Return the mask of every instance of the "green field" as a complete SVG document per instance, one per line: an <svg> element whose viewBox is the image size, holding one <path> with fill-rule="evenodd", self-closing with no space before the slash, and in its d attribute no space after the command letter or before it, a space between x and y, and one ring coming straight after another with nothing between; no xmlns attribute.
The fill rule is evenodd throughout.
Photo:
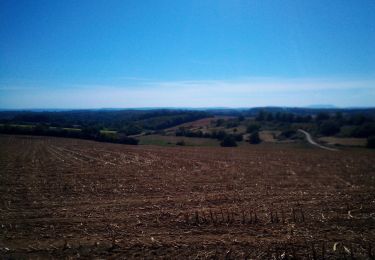
<svg viewBox="0 0 375 260"><path fill-rule="evenodd" d="M36 126L33 125L29 125L15 124L9 124L7 125L13 127L28 128L32 128ZM5 124L0 124L0 127L5 126Z"/></svg>
<svg viewBox="0 0 375 260"><path fill-rule="evenodd" d="M75 131L79 132L82 130L78 128L63 128L53 127L49 127L49 129L60 129L68 131Z"/></svg>

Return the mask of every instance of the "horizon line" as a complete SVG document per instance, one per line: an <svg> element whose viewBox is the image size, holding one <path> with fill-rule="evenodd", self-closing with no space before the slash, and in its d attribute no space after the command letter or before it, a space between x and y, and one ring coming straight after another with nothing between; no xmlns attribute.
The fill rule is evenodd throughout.
<svg viewBox="0 0 375 260"><path fill-rule="evenodd" d="M164 109L187 110L211 110L215 109L230 110L243 110L247 109L270 108L297 108L304 109L319 110L323 109L327 110L344 109L375 109L375 106L346 106L324 105L319 105L297 106L284 106L271 105L267 106L254 106L244 107L210 106L204 107L170 106L166 106L136 107L96 107L88 108L90 107L82 108L57 108L59 107L51 108L0 108L0 112L7 111L27 111L36 110L43 111L58 110L62 111L85 110L160 110Z"/></svg>

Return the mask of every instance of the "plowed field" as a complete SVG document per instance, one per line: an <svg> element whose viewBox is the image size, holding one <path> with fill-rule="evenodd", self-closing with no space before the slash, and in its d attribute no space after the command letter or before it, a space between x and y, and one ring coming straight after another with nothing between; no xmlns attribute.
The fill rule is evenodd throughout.
<svg viewBox="0 0 375 260"><path fill-rule="evenodd" d="M302 258L369 259L375 254L375 152L364 149L345 149L337 152L327 151L312 147L286 145L250 145L238 148L130 146L61 138L0 135L0 257L5 258L114 258L221 259L273 259Z"/></svg>

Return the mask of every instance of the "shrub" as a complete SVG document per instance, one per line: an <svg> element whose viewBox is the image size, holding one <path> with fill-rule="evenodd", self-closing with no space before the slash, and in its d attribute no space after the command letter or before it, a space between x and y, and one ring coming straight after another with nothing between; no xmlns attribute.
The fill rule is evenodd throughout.
<svg viewBox="0 0 375 260"><path fill-rule="evenodd" d="M182 140L177 142L176 141L176 145L180 146L184 146L187 144Z"/></svg>
<svg viewBox="0 0 375 260"><path fill-rule="evenodd" d="M325 121L327 122L323 122L320 126L319 131L322 135L324 135L328 136L333 135L339 132L340 131L340 127L336 122L332 121Z"/></svg>
<svg viewBox="0 0 375 260"><path fill-rule="evenodd" d="M178 136L184 136L186 133L186 129L183 127L178 127L180 128L176 130L175 135Z"/></svg>
<svg viewBox="0 0 375 260"><path fill-rule="evenodd" d="M247 130L246 131L247 133L251 133L255 131L259 131L260 127L260 125L256 124L251 124L247 126Z"/></svg>
<svg viewBox="0 0 375 260"><path fill-rule="evenodd" d="M86 126L87 127L83 127L81 133L82 131L82 136L85 138L98 138L96 137L100 136L100 131L99 129L94 127Z"/></svg>
<svg viewBox="0 0 375 260"><path fill-rule="evenodd" d="M262 110L260 111L259 111L255 119L257 121L264 121L266 119L267 113L266 111Z"/></svg>
<svg viewBox="0 0 375 260"><path fill-rule="evenodd" d="M352 136L357 137L366 137L375 136L375 124L373 123L365 123L365 124L355 127L352 133Z"/></svg>
<svg viewBox="0 0 375 260"><path fill-rule="evenodd" d="M220 126L224 125L225 121L224 119L218 119L216 122L216 126Z"/></svg>
<svg viewBox="0 0 375 260"><path fill-rule="evenodd" d="M125 134L128 135L136 135L142 133L142 131L143 129L137 125L131 124L124 126L121 130L120 132Z"/></svg>
<svg viewBox="0 0 375 260"><path fill-rule="evenodd" d="M222 147L236 147L237 145L236 141L235 140L232 136L226 136L222 141L220 144Z"/></svg>
<svg viewBox="0 0 375 260"><path fill-rule="evenodd" d="M119 143L133 145L138 145L139 140L135 139L136 138L128 137L124 136L124 137L119 138Z"/></svg>
<svg viewBox="0 0 375 260"><path fill-rule="evenodd" d="M235 138L235 141L239 141L237 142L243 141L243 135L241 134L236 134L232 136Z"/></svg>
<svg viewBox="0 0 375 260"><path fill-rule="evenodd" d="M282 138L290 138L296 134L296 131L291 129L287 129L287 130L282 131L279 137Z"/></svg>
<svg viewBox="0 0 375 260"><path fill-rule="evenodd" d="M249 140L249 143L254 144L259 144L261 141L261 139L260 139L258 131L256 131L252 133Z"/></svg>
<svg viewBox="0 0 375 260"><path fill-rule="evenodd" d="M194 131L187 130L185 133L185 136L188 137L203 137L203 132L199 130L199 131L194 132Z"/></svg>
<svg viewBox="0 0 375 260"><path fill-rule="evenodd" d="M203 136L205 138L212 138L211 134L209 133L204 133Z"/></svg>
<svg viewBox="0 0 375 260"><path fill-rule="evenodd" d="M216 138L219 140L223 140L227 137L227 133L225 131L221 130L216 133Z"/></svg>
<svg viewBox="0 0 375 260"><path fill-rule="evenodd" d="M272 113L268 113L270 114L267 114L266 120L269 121L273 121L274 119L274 117Z"/></svg>
<svg viewBox="0 0 375 260"><path fill-rule="evenodd" d="M240 121L235 120L231 120L227 122L226 127L227 128L229 128L238 127L240 123L238 122Z"/></svg>
<svg viewBox="0 0 375 260"><path fill-rule="evenodd" d="M329 114L324 112L319 112L321 113L318 113L316 117L316 121L320 121L327 120L330 118Z"/></svg>
<svg viewBox="0 0 375 260"><path fill-rule="evenodd" d="M351 115L348 120L350 124L357 125L362 125L362 124L371 122L371 119L366 117L365 115L361 114L353 114L355 115Z"/></svg>

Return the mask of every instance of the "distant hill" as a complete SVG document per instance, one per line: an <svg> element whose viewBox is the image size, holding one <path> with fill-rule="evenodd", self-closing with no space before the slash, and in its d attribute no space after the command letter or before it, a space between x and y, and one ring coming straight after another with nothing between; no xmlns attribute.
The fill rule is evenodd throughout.
<svg viewBox="0 0 375 260"><path fill-rule="evenodd" d="M337 108L336 106L328 104L313 104L308 106L305 108L320 109L333 109Z"/></svg>

